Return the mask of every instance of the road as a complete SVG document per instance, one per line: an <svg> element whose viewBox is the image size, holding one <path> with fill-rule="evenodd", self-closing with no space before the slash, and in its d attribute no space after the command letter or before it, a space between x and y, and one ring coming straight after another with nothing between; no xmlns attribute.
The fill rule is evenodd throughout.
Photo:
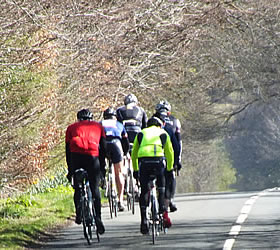
<svg viewBox="0 0 280 250"><path fill-rule="evenodd" d="M176 200L178 211L170 214L173 224L166 234L161 234L157 240L156 245L152 245L152 241L151 236L144 236L140 234L140 220L139 207L137 206L135 216L127 211L120 213L117 218L110 219L108 208L103 208L103 220L106 230L105 234L100 236L100 243L93 241L92 245L88 246L82 234L82 226L73 224L64 230L58 232L55 239L46 243L41 249L86 249L90 248L99 249L173 249L221 249L225 250L250 249L280 249L280 190L276 189L271 189L260 192L240 193L217 193L193 195L177 195Z"/></svg>

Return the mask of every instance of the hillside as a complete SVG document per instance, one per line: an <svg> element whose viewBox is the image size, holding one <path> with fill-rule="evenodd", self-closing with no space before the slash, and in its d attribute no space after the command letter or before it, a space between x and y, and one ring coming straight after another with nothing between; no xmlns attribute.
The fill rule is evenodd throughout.
<svg viewBox="0 0 280 250"><path fill-rule="evenodd" d="M202 191L225 190L240 177L238 173L235 178L236 165L239 155L225 147L223 139L228 135L242 136L251 128L237 125L246 122L247 116L243 114L257 106L268 108L278 104L280 90L279 77L279 30L278 11L280 7L280 1L242 0L214 1L198 0L191 1L171 0L147 1L142 0L126 1L71 1L65 0L59 1L41 0L35 1L5 0L1 2L0 73L0 139L0 187L1 197L24 190L27 186L58 169L65 168L64 149L64 133L67 125L75 120L76 111L87 106L93 111L96 120L100 120L102 111L109 105L116 107L122 104L123 97L130 92L136 94L140 102L150 116L154 112L154 105L161 99L167 99L172 105L172 113L181 120L183 141L183 170L179 182L178 191ZM278 120L268 124L271 130L279 124ZM271 120L275 113L266 114L263 119ZM246 152L251 155L257 152L256 148ZM262 176L262 165L259 174L265 179L267 175ZM262 145L263 141L257 141L256 146ZM251 173L244 171L242 178ZM231 141L231 146L238 145Z"/></svg>

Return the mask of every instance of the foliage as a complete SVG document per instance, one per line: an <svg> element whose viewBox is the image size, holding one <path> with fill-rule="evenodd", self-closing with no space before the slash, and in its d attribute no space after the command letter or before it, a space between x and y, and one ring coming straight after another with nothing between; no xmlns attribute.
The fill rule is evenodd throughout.
<svg viewBox="0 0 280 250"><path fill-rule="evenodd" d="M228 190L230 185L235 183L236 179L235 173L235 169L232 167L232 163L227 152L226 152L223 144L221 140L217 140L209 143L206 148L205 144L197 144L195 148L193 147L187 151L187 154L183 155L184 168L186 168L177 179L177 186L178 192L203 192L216 190L217 191L224 191Z"/></svg>
<svg viewBox="0 0 280 250"><path fill-rule="evenodd" d="M279 140L280 136L279 103L277 99L265 106L261 105L255 105L236 117L235 121L232 125L233 132L225 139L226 147L233 162L233 167L237 170L238 181L234 186L242 189L243 190L260 190L277 186L280 184L279 164L280 158L279 146L280 142Z"/></svg>
<svg viewBox="0 0 280 250"><path fill-rule="evenodd" d="M46 235L51 228L65 223L65 220L71 216L74 212L73 201L73 192L71 187L67 186L67 187L61 185L54 189L49 189L49 192L32 195L28 194L15 199L11 199L5 202L1 201L0 206L1 215L5 213L4 217L0 216L0 248L11 249L22 249L31 245L35 246L40 244L37 241L40 235Z"/></svg>
<svg viewBox="0 0 280 250"><path fill-rule="evenodd" d="M117 106L122 105L122 99L129 91L137 94L140 103L147 111L150 116L153 112L155 104L162 98L167 98L172 105L172 111L182 122L184 153L185 175L200 172L199 176L214 172L212 168L205 168L203 157L207 157L209 161L219 153L209 150L209 143L224 136L236 116L256 104L266 106L274 97L279 98L279 32L278 11L280 4L278 0L264 1L247 0L179 1L70 1L66 0L58 1L41 0L37 1L3 1L2 3L0 26L1 31L0 46L1 59L0 70L1 77L0 88L0 136L1 140L0 153L0 177L7 182L0 181L1 196L7 196L14 192L19 192L31 184L35 178L42 178L49 168L50 153L57 144L62 145L66 126L75 120L75 113L81 108L90 106L98 120L103 109L110 105ZM221 188L216 182L209 186L210 178L196 187L198 191L207 183L208 187ZM61 160L62 151L54 156ZM230 183L234 180L230 178L223 183Z"/></svg>
<svg viewBox="0 0 280 250"><path fill-rule="evenodd" d="M50 173L49 175L45 175L42 179L35 179L33 183L27 192L31 194L34 194L48 192L54 188L55 188L60 185L66 186L69 184L67 178L66 179L67 169L64 167L66 166L60 166L56 169L54 174Z"/></svg>

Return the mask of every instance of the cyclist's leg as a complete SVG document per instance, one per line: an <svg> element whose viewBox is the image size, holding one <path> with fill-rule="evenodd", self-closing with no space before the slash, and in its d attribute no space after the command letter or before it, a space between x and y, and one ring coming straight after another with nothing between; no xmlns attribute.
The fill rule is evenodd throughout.
<svg viewBox="0 0 280 250"><path fill-rule="evenodd" d="M77 187L78 187L76 182L75 175L74 178L74 201L76 216L75 222L78 224L81 224L81 215L80 198L80 193ZM78 169L83 167L85 160L85 156L81 154L76 153L72 153L71 156L71 164L73 167L74 172Z"/></svg>
<svg viewBox="0 0 280 250"><path fill-rule="evenodd" d="M121 161L117 163L114 163L115 177L117 188L118 193L119 207L119 211L123 211L124 209L123 203L124 185L123 167L123 161Z"/></svg>
<svg viewBox="0 0 280 250"><path fill-rule="evenodd" d="M142 162L139 167L140 167L140 179L141 192L139 201L140 207L141 223L140 230L142 234L147 234L149 231L148 223L147 218L147 213L146 211L149 204L148 195L149 171L149 166L147 166Z"/></svg>
<svg viewBox="0 0 280 250"><path fill-rule="evenodd" d="M176 187L176 182L175 175L173 174L168 174L166 168L165 170L166 185L165 188L165 202L167 209L168 207L170 208L170 212L174 212L178 209L177 208L173 202L172 202L174 198Z"/></svg>
<svg viewBox="0 0 280 250"><path fill-rule="evenodd" d="M164 169L164 165L158 165L156 168L156 176L157 180L156 183L158 191L158 196L159 208L159 212L162 213L166 211L165 200L165 184L166 186L165 180Z"/></svg>
<svg viewBox="0 0 280 250"><path fill-rule="evenodd" d="M174 202L175 191L176 189L176 177L175 177L173 178L172 178L170 186L171 186L170 189L170 201L169 203L170 211L173 212L177 211L177 208Z"/></svg>
<svg viewBox="0 0 280 250"><path fill-rule="evenodd" d="M165 189L166 183L164 171L165 171L164 165L158 167L157 178L158 196L159 203L159 207L160 213L163 213L164 225L164 227L168 228L171 227L172 224L170 219L168 215L167 208L165 205Z"/></svg>
<svg viewBox="0 0 280 250"><path fill-rule="evenodd" d="M96 218L95 219L97 228L99 233L102 234L105 232L105 229L101 219L101 197L99 187L100 178L100 174L101 174L99 161L98 157L89 156L87 168L90 185L91 190L94 201L94 206L96 214Z"/></svg>
<svg viewBox="0 0 280 250"><path fill-rule="evenodd" d="M119 211L123 211L124 209L123 203L124 185L124 174L123 153L122 148L121 141L117 139L116 139L112 141L112 152L111 157L112 155L112 161L114 165L115 178L116 186L117 184L118 199L119 201L118 205Z"/></svg>
<svg viewBox="0 0 280 250"><path fill-rule="evenodd" d="M165 205L168 210L169 204L170 206L171 194L171 184L170 179L167 173L167 172L166 168L164 172L165 174L166 183L165 188Z"/></svg>

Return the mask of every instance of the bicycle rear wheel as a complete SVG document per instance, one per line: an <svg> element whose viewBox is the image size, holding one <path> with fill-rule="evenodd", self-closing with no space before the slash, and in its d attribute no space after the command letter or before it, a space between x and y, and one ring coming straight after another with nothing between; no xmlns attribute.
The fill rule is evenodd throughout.
<svg viewBox="0 0 280 250"><path fill-rule="evenodd" d="M151 215L152 219L151 217L152 223L152 241L154 245L156 241L157 229L156 222L157 224L157 214L155 201L155 197L153 196L151 196Z"/></svg>
<svg viewBox="0 0 280 250"><path fill-rule="evenodd" d="M108 182L108 198L109 208L111 220L113 217L113 204L112 206L113 202L112 191L112 186L111 186L112 184L110 180Z"/></svg>
<svg viewBox="0 0 280 250"><path fill-rule="evenodd" d="M130 172L128 183L129 181L129 204L133 215L135 212L135 193L134 186L133 177L131 173Z"/></svg>
<svg viewBox="0 0 280 250"><path fill-rule="evenodd" d="M89 216L89 212L87 204L85 203L88 203L84 200L82 203L82 220L84 236L86 239L88 243L89 246L91 243L91 239L90 232L91 234L91 229L88 223L87 222Z"/></svg>
<svg viewBox="0 0 280 250"><path fill-rule="evenodd" d="M97 227L95 220L96 216L94 208L93 209L94 213L93 228L95 232L97 239L98 242L100 242L100 237L98 232Z"/></svg>
<svg viewBox="0 0 280 250"><path fill-rule="evenodd" d="M118 214L118 205L116 197L113 197L113 208L115 216L116 218Z"/></svg>

